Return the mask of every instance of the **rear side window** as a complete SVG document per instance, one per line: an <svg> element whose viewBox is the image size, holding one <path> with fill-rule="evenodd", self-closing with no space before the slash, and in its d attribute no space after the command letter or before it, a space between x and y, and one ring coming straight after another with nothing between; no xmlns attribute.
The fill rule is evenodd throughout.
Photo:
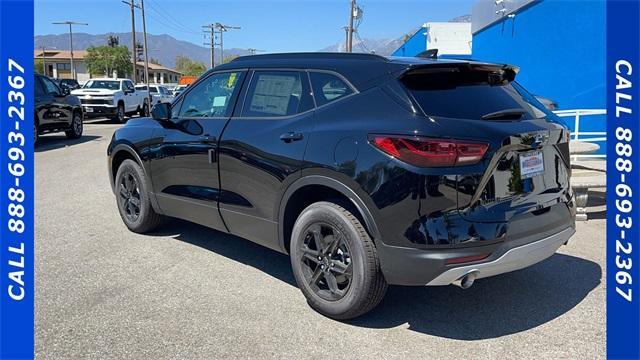
<svg viewBox="0 0 640 360"><path fill-rule="evenodd" d="M320 72L310 72L310 76L314 95L317 106L321 106L349 95L353 93L353 90L342 80L339 77L332 74Z"/></svg>
<svg viewBox="0 0 640 360"><path fill-rule="evenodd" d="M308 110L312 108L309 86L305 74L297 71L255 71L252 81L248 90L242 114L243 117L274 117L294 115Z"/></svg>
<svg viewBox="0 0 640 360"><path fill-rule="evenodd" d="M531 119L544 117L545 113L527 101L512 83L505 81L497 83L491 83L491 75L485 71L446 69L438 71L410 74L403 77L401 81L413 96L425 113L430 116L465 119L480 119L484 116L501 112L514 110L522 113L513 116L518 119Z"/></svg>

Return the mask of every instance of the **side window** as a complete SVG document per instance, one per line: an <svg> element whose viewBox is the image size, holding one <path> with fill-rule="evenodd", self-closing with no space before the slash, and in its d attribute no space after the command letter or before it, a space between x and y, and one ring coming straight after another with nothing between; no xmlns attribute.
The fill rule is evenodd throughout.
<svg viewBox="0 0 640 360"><path fill-rule="evenodd" d="M135 89L135 88L132 82L130 81L125 81L124 84L124 88L131 91Z"/></svg>
<svg viewBox="0 0 640 360"><path fill-rule="evenodd" d="M230 116L232 109L231 99L237 93L239 81L244 74L241 72L226 72L212 75L200 82L185 95L178 117L213 117Z"/></svg>
<svg viewBox="0 0 640 360"><path fill-rule="evenodd" d="M310 76L314 95L317 106L320 106L349 95L355 92L344 81L337 76L328 73L320 72L310 72Z"/></svg>
<svg viewBox="0 0 640 360"><path fill-rule="evenodd" d="M180 111L182 104L183 100L181 99L176 102L173 102L171 106L171 117L174 118L178 118L180 113Z"/></svg>
<svg viewBox="0 0 640 360"><path fill-rule="evenodd" d="M242 117L273 117L294 115L313 108L308 84L305 73L296 71L256 71L252 79L243 107Z"/></svg>
<svg viewBox="0 0 640 360"><path fill-rule="evenodd" d="M36 77L35 80L35 95L37 96L41 96L46 94L43 88L42 81L40 77Z"/></svg>
<svg viewBox="0 0 640 360"><path fill-rule="evenodd" d="M55 96L60 94L60 91L56 84L53 83L50 79L43 77L41 79L45 89L45 93L49 95L53 95Z"/></svg>

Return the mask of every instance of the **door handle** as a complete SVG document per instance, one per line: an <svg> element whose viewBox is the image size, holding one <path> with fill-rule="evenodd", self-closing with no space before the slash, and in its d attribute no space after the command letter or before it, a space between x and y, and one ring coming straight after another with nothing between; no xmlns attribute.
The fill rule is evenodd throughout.
<svg viewBox="0 0 640 360"><path fill-rule="evenodd" d="M302 133L294 132L290 132L283 134L280 136L280 140L284 141L285 143L289 143L293 141L297 141L302 140L304 136L303 135Z"/></svg>

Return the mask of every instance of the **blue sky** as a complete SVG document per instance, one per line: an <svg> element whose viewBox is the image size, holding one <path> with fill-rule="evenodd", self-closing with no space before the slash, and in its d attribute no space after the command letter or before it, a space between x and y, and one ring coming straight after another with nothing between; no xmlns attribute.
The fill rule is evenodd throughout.
<svg viewBox="0 0 640 360"><path fill-rule="evenodd" d="M313 51L344 40L344 32L341 28L348 23L349 0L277 0L259 1L237 0L233 1L177 0L145 0L148 32L154 34L166 33L176 38L201 45L204 41L201 26L207 23L218 22L242 27L242 29L225 34L225 47L254 48L271 52L288 51ZM470 13L474 0L422 0L404 1L360 0L359 4L364 8L364 18L359 30L361 38L396 38L428 21L447 21L454 17ZM50 24L54 21L70 20L89 23L89 26L78 26L74 31L96 34L111 32L126 32L131 30L129 7L118 0L35 0L35 35L66 33L68 29L63 26ZM141 18L138 10L136 21L137 30L141 31Z"/></svg>

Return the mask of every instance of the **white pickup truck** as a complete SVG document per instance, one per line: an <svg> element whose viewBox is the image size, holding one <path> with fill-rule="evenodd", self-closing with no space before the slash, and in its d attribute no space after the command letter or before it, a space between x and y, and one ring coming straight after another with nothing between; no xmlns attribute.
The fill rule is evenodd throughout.
<svg viewBox="0 0 640 360"><path fill-rule="evenodd" d="M147 90L136 90L133 81L129 79L95 78L86 82L82 88L70 92L79 98L83 108L86 117L100 117L105 116L122 123L125 123L125 116L137 113L141 116L148 116L149 112L149 94Z"/></svg>

